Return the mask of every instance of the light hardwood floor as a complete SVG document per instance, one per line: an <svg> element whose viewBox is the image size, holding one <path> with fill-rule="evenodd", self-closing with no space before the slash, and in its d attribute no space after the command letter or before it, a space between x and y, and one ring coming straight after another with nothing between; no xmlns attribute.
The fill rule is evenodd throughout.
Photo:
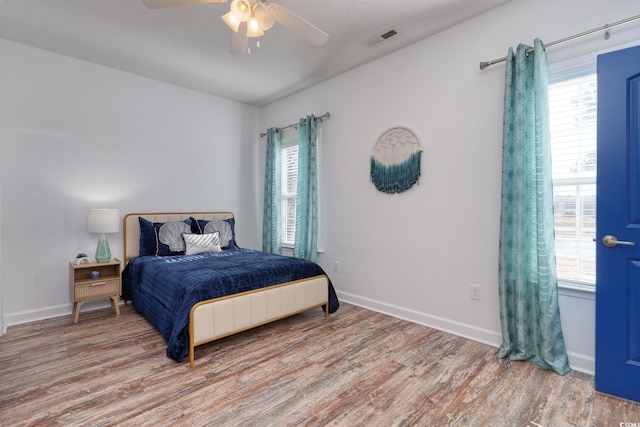
<svg viewBox="0 0 640 427"><path fill-rule="evenodd" d="M165 356L166 342L152 325L127 305L118 318L109 310L81 313L78 325L69 316L12 327L0 340L0 426L46 425L217 426L314 426L318 425L373 426L413 425L426 426L618 426L622 423L640 423L640 405L595 393L592 377L576 372L563 377L527 363L496 359L498 349L344 303L338 312L325 319L320 308L197 348L195 369L190 369L187 362L178 364Z"/></svg>

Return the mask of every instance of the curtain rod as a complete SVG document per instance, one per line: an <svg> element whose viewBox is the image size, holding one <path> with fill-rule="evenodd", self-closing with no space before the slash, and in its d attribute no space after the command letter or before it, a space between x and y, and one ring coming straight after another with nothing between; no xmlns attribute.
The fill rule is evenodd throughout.
<svg viewBox="0 0 640 427"><path fill-rule="evenodd" d="M322 115L318 116L315 117L316 120L320 120L321 122L325 119L330 118L330 114L331 113L327 112ZM298 123L295 123L279 128L280 130L284 130L289 128L296 127L300 124ZM267 135L266 131L265 133L260 133L261 138Z"/></svg>
<svg viewBox="0 0 640 427"><path fill-rule="evenodd" d="M625 19L590 30L555 41L543 45L543 48L545 48L562 43L595 33L600 31L604 31L604 38L609 40L610 34L610 29L617 26L621 25L640 19L640 14L632 17ZM480 70L484 70L490 66L500 62L506 61L507 57L505 57L485 62L480 62ZM525 50L527 53L533 52L533 48Z"/></svg>

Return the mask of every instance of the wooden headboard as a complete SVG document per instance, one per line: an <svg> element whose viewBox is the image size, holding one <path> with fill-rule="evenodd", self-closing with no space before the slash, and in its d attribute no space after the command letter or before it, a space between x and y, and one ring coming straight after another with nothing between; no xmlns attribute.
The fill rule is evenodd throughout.
<svg viewBox="0 0 640 427"><path fill-rule="evenodd" d="M125 216L123 222L124 240L124 253L125 263L132 258L139 256L140 240L140 229L138 217L142 217L152 222L164 222L183 221L191 217L196 219L213 220L223 220L235 217L232 212L174 212L170 213L130 213Z"/></svg>

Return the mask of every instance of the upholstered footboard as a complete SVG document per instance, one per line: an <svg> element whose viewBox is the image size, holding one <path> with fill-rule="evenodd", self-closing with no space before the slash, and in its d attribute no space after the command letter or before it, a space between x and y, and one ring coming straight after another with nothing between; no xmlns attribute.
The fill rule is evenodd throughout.
<svg viewBox="0 0 640 427"><path fill-rule="evenodd" d="M190 311L189 336L189 351L190 367L194 367L194 347L243 331L311 309L325 305L325 318L329 315L328 294L329 283L327 276L318 276L305 279L205 301L195 304Z"/></svg>

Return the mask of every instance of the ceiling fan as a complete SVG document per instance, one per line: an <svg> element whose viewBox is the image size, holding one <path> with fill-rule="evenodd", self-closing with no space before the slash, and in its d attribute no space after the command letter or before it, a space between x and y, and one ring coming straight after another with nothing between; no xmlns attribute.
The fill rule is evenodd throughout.
<svg viewBox="0 0 640 427"><path fill-rule="evenodd" d="M260 37L277 22L299 35L315 46L320 47L328 40L329 35L288 9L275 3L271 3L264 0L231 0L230 11L220 18L233 30L230 49L231 54L242 54L251 53L248 49L248 39L254 37ZM155 9L196 4L215 3L223 3L228 0L141 0L144 5L151 9Z"/></svg>

